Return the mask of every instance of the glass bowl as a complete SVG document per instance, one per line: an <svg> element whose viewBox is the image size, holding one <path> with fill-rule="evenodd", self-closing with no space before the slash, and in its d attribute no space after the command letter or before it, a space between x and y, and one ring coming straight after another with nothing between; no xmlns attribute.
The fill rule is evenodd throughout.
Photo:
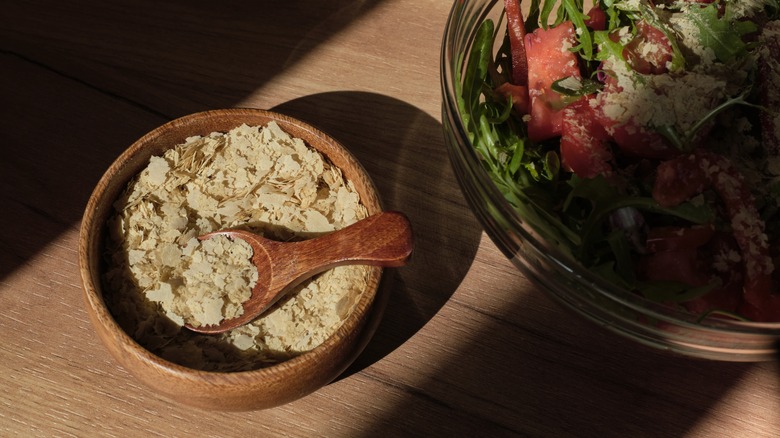
<svg viewBox="0 0 780 438"><path fill-rule="evenodd" d="M700 322L698 316L652 302L603 280L566 256L555 247L544 240L505 199L483 166L468 137L458 110L455 80L463 70L478 27L487 18L492 19L498 28L505 25L502 15L504 3L494 0L465 0L454 2L444 31L440 62L443 105L443 127L450 160L461 189L471 208L492 240L517 268L557 302L599 325L642 344L679 355L725 361L761 361L777 359L780 324L754 323L711 318ZM504 31L498 31L499 39Z"/></svg>

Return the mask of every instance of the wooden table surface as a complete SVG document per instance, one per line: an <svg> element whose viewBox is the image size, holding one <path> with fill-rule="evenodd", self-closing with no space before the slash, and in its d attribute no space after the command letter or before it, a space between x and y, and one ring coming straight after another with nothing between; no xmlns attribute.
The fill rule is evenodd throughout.
<svg viewBox="0 0 780 438"><path fill-rule="evenodd" d="M0 206L0 436L521 436L777 436L780 431L780 372L776 363L723 363L667 356L601 330L558 306L528 282L489 240L468 208L451 170L442 136L438 58L442 34L451 2L439 0L351 0L268 2L139 0L131 2L6 1L0 13ZM233 413L201 411L178 405L147 390L112 359L94 334L83 306L76 247L81 216L91 190L113 159L137 138L165 121L197 111L231 107L254 107L280 111L315 124L343 142L357 155L375 180L387 207L408 213L418 238L414 262L396 272L399 282L377 334L354 366L337 381L298 401L271 410Z"/></svg>

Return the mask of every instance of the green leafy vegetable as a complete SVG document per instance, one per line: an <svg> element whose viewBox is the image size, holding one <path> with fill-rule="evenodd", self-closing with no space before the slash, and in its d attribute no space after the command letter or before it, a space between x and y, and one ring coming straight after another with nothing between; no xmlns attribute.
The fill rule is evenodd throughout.
<svg viewBox="0 0 780 438"><path fill-rule="evenodd" d="M756 30L755 26L750 26L745 23L739 26L725 16L720 18L717 4L713 3L703 7L692 7L687 10L690 19L697 27L702 45L713 50L718 60L725 63L730 63L747 55L747 45L742 38L744 34Z"/></svg>
<svg viewBox="0 0 780 438"><path fill-rule="evenodd" d="M563 11L565 9L565 17L570 20L574 25L576 34L580 44L571 49L580 52L583 59L588 60L593 59L593 44L591 34L585 23L586 16L583 12L583 5L582 0L562 0Z"/></svg>
<svg viewBox="0 0 780 438"><path fill-rule="evenodd" d="M616 172L585 179L573 174L562 160L560 137L537 142L529 140L523 114L517 114L511 99L496 90L507 80L511 56L506 37L496 53L492 53L495 39L501 36L491 20L484 20L477 31L462 76L458 78L460 113L470 140L488 175L519 216L545 240L607 280L650 299L666 303L684 303L701 298L718 286L714 283L696 287L673 281L650 281L641 276L634 263L645 248L640 236L644 222L628 228L614 225L615 217L626 211L635 212L654 226L670 225L688 227L697 224L713 224L728 232L728 221L723 218L722 207L707 193L671 208L661 207L652 196L652 173L641 170L643 166L657 166L660 160L654 157L641 160L629 153L622 155L615 144L609 145L618 157L613 161ZM732 1L722 0L707 4L695 2L668 2L660 9L648 0L601 0L597 3L607 17L606 30L589 30L583 0L531 0L525 31L555 26L569 19L574 26L578 43L572 50L578 58L584 78L562 77L554 81L549 91L559 94L564 106L597 95L605 89L607 69L621 67L635 76L635 83L649 84L649 74L634 72L627 57L635 64L637 52L625 52L638 49L629 42L638 35L649 40L638 39L641 50L651 50L658 32L639 35L648 24L664 35L671 46L671 60L662 67L671 80L699 61L695 58L687 58L690 48L684 47L677 28L668 18L670 14L682 14L697 30L698 43L711 51L724 70L744 79L729 89L721 101L713 102L711 109L685 132L679 132L676 126L653 126L647 121L642 127L660 134L681 152L689 152L702 145L696 142L724 117L737 110L757 126L762 108L755 104L754 76L737 70L753 65L757 44L745 37L757 31L756 23L744 19L734 20ZM780 183L774 183L775 191L761 200L764 219L775 218L766 228L780 237ZM777 0L763 0L768 14L777 14ZM709 316L729 313L715 310Z"/></svg>
<svg viewBox="0 0 780 438"><path fill-rule="evenodd" d="M706 125L712 121L719 114L733 106L742 105L762 109L761 107L747 101L746 98L751 90L747 90L737 96L729 99L714 108L700 120L693 125L689 131L682 133L678 132L673 126L665 126L655 127L656 131L662 135L679 150L685 152L690 152L693 147L693 141L698 132Z"/></svg>
<svg viewBox="0 0 780 438"><path fill-rule="evenodd" d="M578 97L590 95L600 91L604 86L600 83L592 80L584 79L576 79L571 77L567 77L555 81L552 85L552 90L566 96L578 98Z"/></svg>

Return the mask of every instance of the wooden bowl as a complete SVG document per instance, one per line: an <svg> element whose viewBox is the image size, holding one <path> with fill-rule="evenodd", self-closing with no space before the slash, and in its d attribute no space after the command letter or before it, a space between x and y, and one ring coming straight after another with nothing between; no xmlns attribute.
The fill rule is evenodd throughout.
<svg viewBox="0 0 780 438"><path fill-rule="evenodd" d="M375 187L363 168L345 148L329 136L308 124L280 114L256 109L227 109L197 113L166 123L137 140L112 164L97 184L87 204L80 231L79 246L80 268L87 311L97 334L112 356L128 371L151 388L176 401L204 409L235 410L262 409L280 405L302 397L331 382L353 362L373 334L386 304L386 294L380 284L383 269L372 267L367 288L361 295L353 310L336 333L315 349L294 358L269 367L251 371L233 372L215 372L196 370L175 364L157 356L140 345L119 326L108 309L104 300L101 279L102 253L106 221L112 213L112 205L131 179L147 165L150 157L184 142L187 137L227 131L242 124L257 126L273 121L292 136L300 138L327 157L331 163L341 169L346 179L352 181L370 215L380 212L381 206Z"/></svg>

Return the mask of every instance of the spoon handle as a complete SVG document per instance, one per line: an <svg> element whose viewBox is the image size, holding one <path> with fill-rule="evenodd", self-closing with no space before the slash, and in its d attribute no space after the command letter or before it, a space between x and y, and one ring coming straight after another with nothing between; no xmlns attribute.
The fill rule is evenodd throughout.
<svg viewBox="0 0 780 438"><path fill-rule="evenodd" d="M396 211L386 211L362 220L335 232L304 241L279 244L274 248L265 248L269 251L280 250L279 257L272 256L274 277L280 281L286 277L287 281L291 279L303 279L336 266L351 264L359 264L388 267L398 267L404 265L410 258L413 246L413 236L410 222L404 214Z"/></svg>
<svg viewBox="0 0 780 438"><path fill-rule="evenodd" d="M270 240L245 230L225 230L200 236L207 239L217 233L243 239L251 245L254 251L253 262L257 268L259 277L249 300L244 303L244 313L236 318L225 320L216 325L195 327L187 324L191 330L202 333L220 333L247 323L265 311L289 290L311 276L336 266L351 264L360 264L390 267L403 266L411 256L413 246L411 225L407 217L401 212L389 211L369 217L335 232L300 242L282 242Z"/></svg>

